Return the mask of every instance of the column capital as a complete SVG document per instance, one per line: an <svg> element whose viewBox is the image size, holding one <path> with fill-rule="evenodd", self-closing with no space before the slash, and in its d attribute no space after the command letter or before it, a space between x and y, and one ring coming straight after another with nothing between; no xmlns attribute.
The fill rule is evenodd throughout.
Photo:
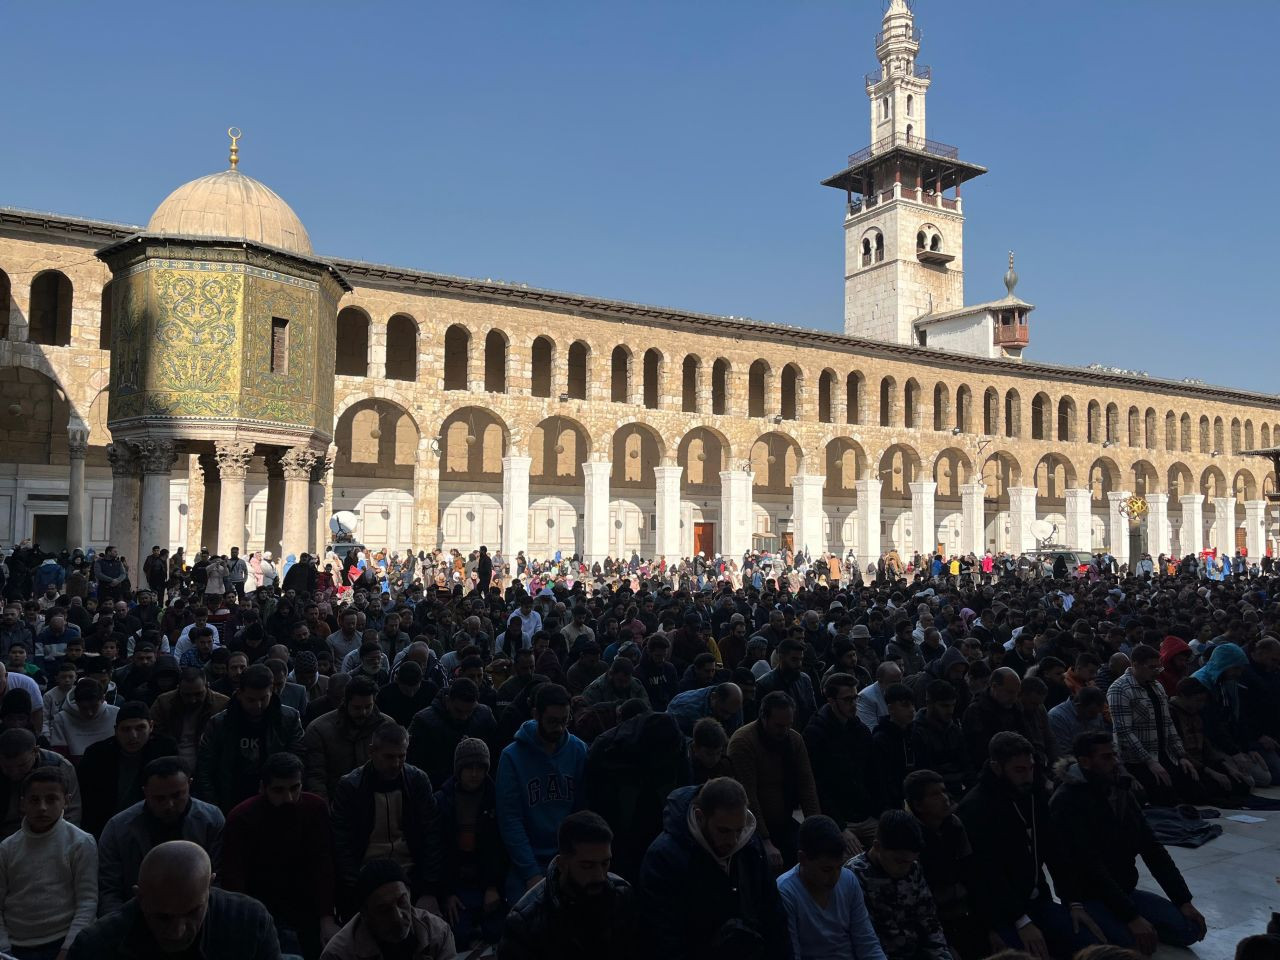
<svg viewBox="0 0 1280 960"><path fill-rule="evenodd" d="M1158 503L1167 505L1168 501L1168 494L1160 492L1152 492L1144 495L1149 504Z"/></svg>
<svg viewBox="0 0 1280 960"><path fill-rule="evenodd" d="M792 479L793 486L811 487L820 489L825 486L826 476L818 474L795 474Z"/></svg>
<svg viewBox="0 0 1280 960"><path fill-rule="evenodd" d="M68 428L68 454L71 459L84 459L87 453L89 431L87 425L77 419L73 419Z"/></svg>
<svg viewBox="0 0 1280 960"><path fill-rule="evenodd" d="M936 493L937 485L936 481L913 481L908 484L909 491L914 494L927 495Z"/></svg>
<svg viewBox="0 0 1280 960"><path fill-rule="evenodd" d="M296 481L301 480L309 480L317 459L317 454L306 447L293 447L284 452L279 458L280 467L286 480Z"/></svg>
<svg viewBox="0 0 1280 960"><path fill-rule="evenodd" d="M1068 488L1064 490L1064 499L1069 500L1087 500L1091 499L1091 491L1086 488Z"/></svg>
<svg viewBox="0 0 1280 960"><path fill-rule="evenodd" d="M215 456L218 466L220 477L224 479L236 479L243 480L246 475L249 463L253 455L254 447L252 443L237 441L216 441L215 446Z"/></svg>
<svg viewBox="0 0 1280 960"><path fill-rule="evenodd" d="M1178 497L1179 502L1184 506L1198 506L1202 504L1205 498L1203 494L1186 494Z"/></svg>
<svg viewBox="0 0 1280 960"><path fill-rule="evenodd" d="M586 460L581 465L583 470L584 478L590 478L594 479L607 478L611 477L612 465L609 461L591 460Z"/></svg>
<svg viewBox="0 0 1280 960"><path fill-rule="evenodd" d="M165 439L145 439L136 444L143 474L169 474L177 458L177 445L174 441Z"/></svg>
<svg viewBox="0 0 1280 960"><path fill-rule="evenodd" d="M126 441L114 441L107 446L107 455L114 477L135 477L138 472L138 460L135 450Z"/></svg>
<svg viewBox="0 0 1280 960"><path fill-rule="evenodd" d="M1225 510L1229 508L1234 508L1235 501L1235 497L1215 497L1213 500L1215 510Z"/></svg>
<svg viewBox="0 0 1280 960"><path fill-rule="evenodd" d="M669 480L674 479L678 480L683 472L683 468L677 465L663 465L654 467L655 480Z"/></svg>
<svg viewBox="0 0 1280 960"><path fill-rule="evenodd" d="M522 470L527 473L531 469L532 458L525 455L510 455L502 457L501 461L504 472L512 470Z"/></svg>
<svg viewBox="0 0 1280 960"><path fill-rule="evenodd" d="M1124 491L1114 491L1106 493L1107 500L1112 504L1122 503L1132 495L1128 492Z"/></svg>

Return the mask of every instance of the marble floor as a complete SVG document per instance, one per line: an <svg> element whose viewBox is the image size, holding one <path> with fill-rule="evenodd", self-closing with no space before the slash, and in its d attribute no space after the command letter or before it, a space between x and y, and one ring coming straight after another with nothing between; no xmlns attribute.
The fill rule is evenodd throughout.
<svg viewBox="0 0 1280 960"><path fill-rule="evenodd" d="M1190 950L1161 946L1155 956L1161 960L1176 960L1195 957L1204 960L1232 960L1237 942L1248 935L1264 933L1272 911L1280 911L1280 811L1223 811L1224 816L1239 813L1266 818L1264 823L1243 824L1223 819L1216 821L1224 827L1223 834L1200 848L1168 848L1182 872L1193 895L1195 904L1208 921L1207 938ZM1159 892L1158 886L1140 862L1143 888ZM1280 798L1280 788L1271 788L1257 791L1261 795Z"/></svg>

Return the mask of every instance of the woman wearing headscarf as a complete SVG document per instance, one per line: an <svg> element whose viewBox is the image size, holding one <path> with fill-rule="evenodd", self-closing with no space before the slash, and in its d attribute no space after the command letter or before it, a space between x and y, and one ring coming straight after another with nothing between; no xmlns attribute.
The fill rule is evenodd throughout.
<svg viewBox="0 0 1280 960"><path fill-rule="evenodd" d="M1248 657L1242 648L1233 643L1225 642L1215 647L1209 662L1193 675L1211 694L1204 711L1205 735L1215 748L1230 758L1238 769L1248 776L1253 787L1265 787L1271 784L1270 771L1264 759L1258 752L1246 749L1256 739L1241 709L1239 679L1248 665Z"/></svg>

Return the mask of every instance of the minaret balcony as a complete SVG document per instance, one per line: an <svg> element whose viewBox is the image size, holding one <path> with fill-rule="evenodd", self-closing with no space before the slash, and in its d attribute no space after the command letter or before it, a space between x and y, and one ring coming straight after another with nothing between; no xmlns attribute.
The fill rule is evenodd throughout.
<svg viewBox="0 0 1280 960"><path fill-rule="evenodd" d="M993 329L993 341L996 346L1003 347L1026 347L1029 343L1029 325L1024 321L1013 323L998 322Z"/></svg>

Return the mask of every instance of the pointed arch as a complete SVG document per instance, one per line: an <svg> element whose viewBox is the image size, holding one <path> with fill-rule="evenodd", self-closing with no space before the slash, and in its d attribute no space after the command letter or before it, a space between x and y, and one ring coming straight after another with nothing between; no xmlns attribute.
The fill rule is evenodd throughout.
<svg viewBox="0 0 1280 960"><path fill-rule="evenodd" d="M547 398L552 395L555 348L554 340L544 335L534 339L530 351L530 391L532 396Z"/></svg>

